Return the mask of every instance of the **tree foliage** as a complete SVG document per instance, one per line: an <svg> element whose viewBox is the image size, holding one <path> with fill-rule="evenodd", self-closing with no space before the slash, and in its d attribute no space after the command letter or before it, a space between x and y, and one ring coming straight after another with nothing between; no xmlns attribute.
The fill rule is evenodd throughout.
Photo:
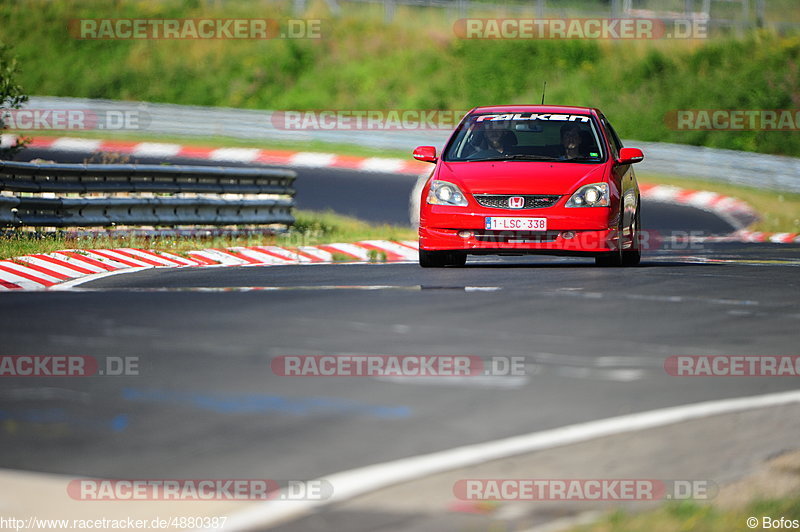
<svg viewBox="0 0 800 532"><path fill-rule="evenodd" d="M16 59L13 55L10 46L0 43L0 133L7 128L6 119L10 110L20 109L28 101L28 97L24 92L22 88L15 80L18 73L18 64ZM9 158L29 143L29 139L18 137L11 146L0 146L0 159Z"/></svg>

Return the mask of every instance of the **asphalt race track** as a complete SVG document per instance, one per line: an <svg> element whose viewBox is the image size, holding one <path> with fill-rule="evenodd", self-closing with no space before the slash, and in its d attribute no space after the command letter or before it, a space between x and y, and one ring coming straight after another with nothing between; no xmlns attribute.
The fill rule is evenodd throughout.
<svg viewBox="0 0 800 532"><path fill-rule="evenodd" d="M0 467L80 476L309 479L369 464L601 418L712 399L757 395L798 388L794 378L684 378L669 376L662 366L671 355L796 355L800 308L800 261L797 245L706 243L647 251L640 268L597 268L591 260L544 257L471 258L464 269L423 270L415 264L355 264L151 270L112 276L84 284L69 292L7 293L0 297L0 335L4 355L64 354L139 358L139 376L5 379L0 390ZM276 376L269 366L274 356L341 354L524 356L525 376L439 379L313 378ZM330 208L370 220L404 223L413 178L332 170L299 169L297 205L311 209ZM725 233L727 224L711 214L683 207L645 204L643 225L650 230ZM25 153L67 162L83 160L81 154Z"/></svg>

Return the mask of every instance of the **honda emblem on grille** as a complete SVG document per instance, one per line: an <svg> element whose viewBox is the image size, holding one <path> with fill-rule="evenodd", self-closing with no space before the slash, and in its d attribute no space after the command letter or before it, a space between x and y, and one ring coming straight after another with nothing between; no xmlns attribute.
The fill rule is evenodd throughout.
<svg viewBox="0 0 800 532"><path fill-rule="evenodd" d="M518 196L513 196L508 198L508 207L515 209L520 209L524 207L525 201L524 197Z"/></svg>

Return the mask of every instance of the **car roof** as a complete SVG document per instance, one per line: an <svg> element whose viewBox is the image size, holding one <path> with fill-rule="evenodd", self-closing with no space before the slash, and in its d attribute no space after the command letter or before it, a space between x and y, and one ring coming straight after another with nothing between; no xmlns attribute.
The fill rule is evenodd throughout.
<svg viewBox="0 0 800 532"><path fill-rule="evenodd" d="M476 107L469 113L557 113L562 114L585 113L593 115L599 115L600 111L595 108L570 106L534 105L501 105L499 106L490 106Z"/></svg>

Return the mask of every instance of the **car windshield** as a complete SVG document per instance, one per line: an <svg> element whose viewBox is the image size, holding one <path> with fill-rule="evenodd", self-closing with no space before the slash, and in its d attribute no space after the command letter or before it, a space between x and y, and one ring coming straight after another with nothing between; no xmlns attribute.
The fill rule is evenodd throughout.
<svg viewBox="0 0 800 532"><path fill-rule="evenodd" d="M580 114L526 113L472 114L460 124L455 137L446 150L444 161L498 161L502 160L598 163L604 159L603 146L594 120L588 115Z"/></svg>

